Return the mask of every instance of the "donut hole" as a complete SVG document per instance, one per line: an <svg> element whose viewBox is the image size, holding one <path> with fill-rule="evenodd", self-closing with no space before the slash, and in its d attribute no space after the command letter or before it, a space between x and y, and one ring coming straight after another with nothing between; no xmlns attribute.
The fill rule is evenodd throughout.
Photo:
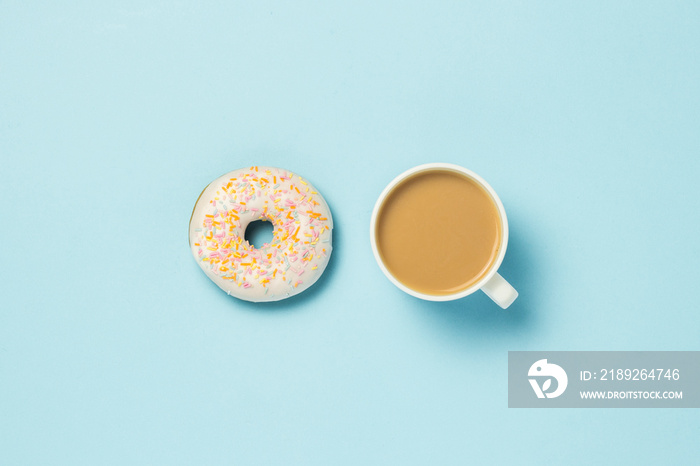
<svg viewBox="0 0 700 466"><path fill-rule="evenodd" d="M264 220L255 220L247 225L244 235L245 240L256 249L263 247L267 243L271 243L273 239L273 235L274 227L271 222Z"/></svg>

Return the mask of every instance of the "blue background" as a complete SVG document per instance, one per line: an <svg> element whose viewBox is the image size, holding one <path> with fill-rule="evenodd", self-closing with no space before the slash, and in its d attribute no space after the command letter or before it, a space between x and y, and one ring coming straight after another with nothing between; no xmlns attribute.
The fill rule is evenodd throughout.
<svg viewBox="0 0 700 466"><path fill-rule="evenodd" d="M0 464L309 464L623 463L686 464L698 460L700 428L697 410L516 410L507 408L507 352L511 350L699 350L700 316L697 309L700 146L700 9L696 2L482 2L243 2L145 1L57 4L7 0L0 2L0 242ZM454 162L480 173L499 192L510 218L511 242L500 272L521 292L518 301L504 312L480 293L452 303L428 303L411 298L392 286L375 264L368 241L369 216L377 195L394 176L413 165L436 161ZM312 181L328 199L336 224L332 262L321 280L303 295L275 304L255 305L230 298L209 282L190 255L186 233L191 208L204 185L225 172L253 164L287 167Z"/></svg>

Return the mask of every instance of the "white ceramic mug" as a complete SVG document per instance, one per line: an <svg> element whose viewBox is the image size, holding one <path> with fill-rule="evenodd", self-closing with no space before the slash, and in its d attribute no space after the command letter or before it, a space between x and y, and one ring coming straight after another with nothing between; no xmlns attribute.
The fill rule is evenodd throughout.
<svg viewBox="0 0 700 466"><path fill-rule="evenodd" d="M406 171L398 176L387 185L379 197L372 213L370 225L370 240L374 256L379 266L388 279L400 289L412 296L425 300L436 301L448 301L458 299L469 295L480 289L485 293L497 304L504 309L511 305L519 294L497 271L503 260L506 250L509 234L507 218L503 205L493 188L477 174L467 169L454 164L440 163L431 163L417 166ZM396 279L388 270L379 253L376 236L377 220L378 214L384 202L393 189L409 177L421 172L434 170L451 171L456 172L471 179L486 190L497 207L501 224L501 235L498 255L491 265L487 273L477 282L465 289L452 294L444 295L432 295L421 293L406 286Z"/></svg>

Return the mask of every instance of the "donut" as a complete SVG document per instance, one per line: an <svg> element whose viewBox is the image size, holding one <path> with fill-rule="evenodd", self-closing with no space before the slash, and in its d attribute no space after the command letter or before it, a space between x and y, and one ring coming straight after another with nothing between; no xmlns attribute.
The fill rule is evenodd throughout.
<svg viewBox="0 0 700 466"><path fill-rule="evenodd" d="M327 266L332 250L332 236L333 222L329 207L317 189L297 174L281 168L255 166L232 171L214 180L203 190L195 204L189 224L189 240L192 253L199 266L214 283L230 295L243 300L255 302L277 301L301 293L316 282ZM257 249L244 238L247 225L256 220L270 221L274 228L272 241Z"/></svg>

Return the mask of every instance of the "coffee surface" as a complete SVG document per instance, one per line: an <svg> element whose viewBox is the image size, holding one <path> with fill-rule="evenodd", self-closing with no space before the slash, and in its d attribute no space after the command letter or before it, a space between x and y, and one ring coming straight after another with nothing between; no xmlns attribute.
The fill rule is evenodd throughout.
<svg viewBox="0 0 700 466"><path fill-rule="evenodd" d="M447 170L432 170L419 173L403 181L393 189L385 199L377 216L376 240L379 253L390 273L404 285L420 293L432 295L444 295L456 293L467 288L479 280L486 274L497 257L502 232L497 206L487 191L474 181L459 173Z"/></svg>

